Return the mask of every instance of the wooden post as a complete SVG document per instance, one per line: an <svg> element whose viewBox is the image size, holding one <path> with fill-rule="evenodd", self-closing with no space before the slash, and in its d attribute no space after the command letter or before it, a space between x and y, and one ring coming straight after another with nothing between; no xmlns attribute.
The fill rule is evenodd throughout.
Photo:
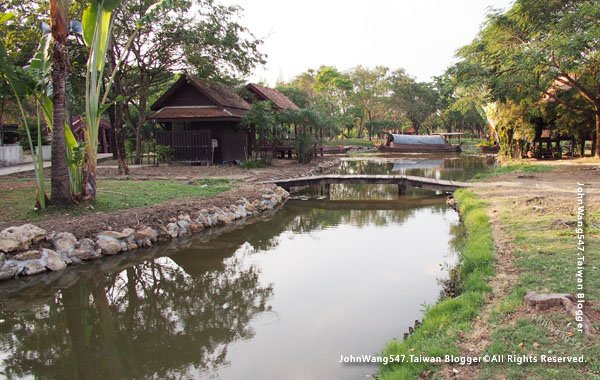
<svg viewBox="0 0 600 380"><path fill-rule="evenodd" d="M398 194L401 195L401 196L406 194L406 186L405 182L402 182L398 184Z"/></svg>

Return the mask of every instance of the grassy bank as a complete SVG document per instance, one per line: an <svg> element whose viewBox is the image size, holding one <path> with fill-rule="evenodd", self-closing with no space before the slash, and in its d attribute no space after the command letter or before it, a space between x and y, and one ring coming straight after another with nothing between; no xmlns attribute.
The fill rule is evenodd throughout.
<svg viewBox="0 0 600 380"><path fill-rule="evenodd" d="M499 194L493 189L477 189L481 196L494 200L494 208L512 246L513 264L518 272L518 277L507 296L495 302L487 322L490 338L485 354L501 354L528 355L585 356L586 363L563 364L533 363L519 366L513 363L506 363L482 366L480 377L486 379L502 377L510 379L585 379L600 378L600 345L597 338L590 338L576 331L574 318L566 313L561 307L542 312L532 311L523 304L523 297L529 290L541 293L576 293L577 243L574 228L577 217L575 212L577 205L573 187L570 192L562 193L552 190L536 189L535 193L515 193ZM600 256L596 254L600 246L600 204L590 196L586 203L587 228L585 232L585 296L588 315L598 314L600 295Z"/></svg>
<svg viewBox="0 0 600 380"><path fill-rule="evenodd" d="M14 181L9 184L4 182L2 193L2 204L11 205L0 210L0 218L4 221L38 221L47 216L54 216L62 214L77 215L92 214L98 212L108 212L157 204L169 200L200 196L210 197L229 189L229 181L222 179L212 179L200 180L190 183L182 181L168 180L157 181L153 180L144 181L134 180L113 180L107 179L98 181L98 192L96 201L90 203L86 202L66 208L55 208L51 206L46 211L34 211L33 206L35 193L33 181ZM48 183L47 188L51 188Z"/></svg>
<svg viewBox="0 0 600 380"><path fill-rule="evenodd" d="M404 355L405 359L404 363L389 364L380 368L379 379L417 379L422 371L433 370L438 366L426 363L416 363L409 360L410 355L418 355L432 357L443 357L448 354L460 355L459 350L456 345L459 334L469 328L471 320L475 317L483 304L485 294L491 290L488 282L494 271L494 250L490 225L485 203L470 191L461 190L456 192L456 197L464 223L466 234L464 245L461 250L460 260L457 272L460 279L460 295L454 298L446 298L427 309L421 326L404 341L395 340L388 344L383 353L384 356Z"/></svg>
<svg viewBox="0 0 600 380"><path fill-rule="evenodd" d="M472 180L480 180L488 178L497 176L503 174L512 173L525 174L523 175L534 173L544 173L553 171L555 168L551 166L540 164L518 163L510 163L505 165L499 166L490 171L479 173L474 176Z"/></svg>

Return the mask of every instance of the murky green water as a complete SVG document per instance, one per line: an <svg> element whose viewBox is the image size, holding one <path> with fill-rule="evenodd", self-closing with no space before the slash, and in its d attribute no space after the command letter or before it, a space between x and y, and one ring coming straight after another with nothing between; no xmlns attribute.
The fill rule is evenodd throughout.
<svg viewBox="0 0 600 380"><path fill-rule="evenodd" d="M334 185L329 195L321 196L318 188L304 192L305 200L290 200L281 211L245 226L234 226L189 240L182 240L135 254L108 258L85 266L68 268L64 274L53 273L0 284L0 351L1 375L11 378L204 378L227 379L359 379L376 372L377 366L339 364L340 355L375 354L393 337L400 338L422 313L423 305L435 302L441 289L437 281L445 276L445 267L455 262L459 225L457 215L445 206L444 197L423 190L399 197L396 189L366 186L352 190ZM394 170L394 162L376 163L344 162L341 171ZM405 170L439 171L440 175L464 175L454 167L417 167Z"/></svg>

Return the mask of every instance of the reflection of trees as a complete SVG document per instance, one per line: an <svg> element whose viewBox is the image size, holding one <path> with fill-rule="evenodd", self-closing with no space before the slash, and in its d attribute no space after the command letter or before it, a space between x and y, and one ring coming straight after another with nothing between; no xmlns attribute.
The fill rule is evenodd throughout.
<svg viewBox="0 0 600 380"><path fill-rule="evenodd" d="M391 158L385 161L363 160L348 160L343 162L337 174L397 174L462 181L470 180L477 173L488 170L494 162L490 162L488 158L480 156L462 155L446 157L441 156L435 157L413 157Z"/></svg>
<svg viewBox="0 0 600 380"><path fill-rule="evenodd" d="M228 344L239 339L247 339L254 334L247 324L258 313L268 310L267 301L272 292L271 287L260 287L258 280L258 270L254 267L244 267L238 257L234 256L222 262L222 269L191 276L169 258L161 258L130 267L115 274L80 280L73 286L63 289L43 305L19 312L1 312L0 317L6 321L0 325L0 344L8 353L4 363L4 375L21 377L31 373L39 378L145 378L150 377L165 378L176 377L189 371L210 369L225 363Z"/></svg>
<svg viewBox="0 0 600 380"><path fill-rule="evenodd" d="M4 298L12 309L0 311L0 346L5 353L3 374L8 377L21 377L32 375L38 378L177 378L183 376L197 377L199 372L208 371L226 363L228 345L237 340L251 338L254 332L249 328L249 321L259 313L269 310L267 302L272 293L271 287L260 285L258 269L247 264L243 257L244 250L266 250L277 245L283 232L305 233L342 224L360 227L371 225L380 226L407 221L419 207L427 207L434 212L443 213L447 210L443 198L421 198L408 196L390 201L291 201L280 211L263 221L225 231L215 236L185 240L130 256L120 255L83 266L65 269L66 273L24 278L22 284L31 284L20 291L5 292L0 285L0 303ZM148 260L166 254L171 256Z"/></svg>

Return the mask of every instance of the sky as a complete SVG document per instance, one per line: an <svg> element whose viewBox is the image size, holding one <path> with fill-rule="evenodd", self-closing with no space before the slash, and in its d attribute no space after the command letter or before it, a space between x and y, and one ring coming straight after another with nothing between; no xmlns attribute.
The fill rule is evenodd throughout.
<svg viewBox="0 0 600 380"><path fill-rule="evenodd" d="M507 9L513 0L368 0L364 1L336 0L220 0L222 4L242 6L243 10L239 21L257 37L265 40L260 50L267 55L267 64L254 70L250 80L265 82L272 87L279 80L288 81L310 68L316 69L322 65L331 65L343 70L359 65L371 68L381 65L394 69L403 68L419 81L428 81L434 76L441 75L455 60L454 55L457 49L469 43L477 34L488 10L492 8Z"/></svg>

